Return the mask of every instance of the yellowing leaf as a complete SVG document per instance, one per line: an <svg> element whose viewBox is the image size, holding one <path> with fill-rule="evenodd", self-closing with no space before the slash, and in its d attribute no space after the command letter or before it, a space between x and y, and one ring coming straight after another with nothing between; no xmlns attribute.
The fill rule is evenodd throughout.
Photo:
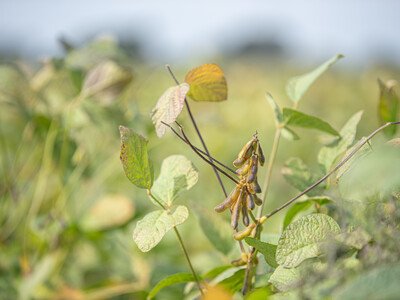
<svg viewBox="0 0 400 300"><path fill-rule="evenodd" d="M151 113L151 117L156 130L157 135L160 139L165 133L166 127L162 122L169 124L173 123L181 112L182 111L186 95L189 90L189 85L186 83L182 83L182 84L168 88L159 99L156 106Z"/></svg>
<svg viewBox="0 0 400 300"><path fill-rule="evenodd" d="M154 172L152 163L148 155L147 146L148 141L143 137L127 127L120 126L119 129L121 137L121 146L120 159L126 175L129 180L139 188L150 189L153 184Z"/></svg>
<svg viewBox="0 0 400 300"><path fill-rule="evenodd" d="M190 91L187 95L196 101L208 101L213 102L227 100L227 83L223 72L219 66L215 64L205 64L192 70L186 75L185 82L190 85Z"/></svg>
<svg viewBox="0 0 400 300"><path fill-rule="evenodd" d="M233 298L233 296L227 291L223 288L217 285L218 286L209 287L203 297L202 300L232 300Z"/></svg>

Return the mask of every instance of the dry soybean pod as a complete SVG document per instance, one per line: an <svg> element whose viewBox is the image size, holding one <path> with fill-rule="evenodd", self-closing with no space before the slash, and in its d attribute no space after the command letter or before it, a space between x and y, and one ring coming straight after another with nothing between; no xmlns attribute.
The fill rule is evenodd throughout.
<svg viewBox="0 0 400 300"><path fill-rule="evenodd" d="M258 168L258 156L255 154L252 155L252 156L248 175L247 180L248 183L252 183L256 180Z"/></svg>
<svg viewBox="0 0 400 300"><path fill-rule="evenodd" d="M231 221L231 225L233 229L236 229L238 225L239 215L240 217L240 211L242 203L242 199L244 192L245 188L241 188L239 197L238 198L232 209Z"/></svg>
<svg viewBox="0 0 400 300"><path fill-rule="evenodd" d="M257 139L257 153L258 151L260 165L263 166L265 162L265 157L259 141Z"/></svg>
<svg viewBox="0 0 400 300"><path fill-rule="evenodd" d="M250 235L251 232L254 227L256 226L255 223L253 223L249 226L248 226L242 230L234 234L233 237L236 240L241 240Z"/></svg>
<svg viewBox="0 0 400 300"><path fill-rule="evenodd" d="M253 199L254 203L258 206L262 205L262 199L257 196L258 195L252 194L251 196Z"/></svg>
<svg viewBox="0 0 400 300"><path fill-rule="evenodd" d="M243 198L242 203L242 220L244 225L247 226L249 225L249 218L246 204L244 202L246 201L245 196L247 199L247 195L246 194Z"/></svg>
<svg viewBox="0 0 400 300"><path fill-rule="evenodd" d="M246 205L249 210L253 210L255 207L255 203L253 199L252 195L251 195L248 193L246 193Z"/></svg>
<svg viewBox="0 0 400 300"><path fill-rule="evenodd" d="M250 186L253 191L255 191L255 193L261 193L262 190L261 189L260 185L258 183L257 177L256 175L254 182L250 183Z"/></svg>
<svg viewBox="0 0 400 300"><path fill-rule="evenodd" d="M238 198L239 195L241 190L241 186L237 185L235 187L229 195L225 200L225 201L220 204L213 209L217 212L222 212L232 206Z"/></svg>
<svg viewBox="0 0 400 300"><path fill-rule="evenodd" d="M236 170L237 173L243 176L247 174L249 170L250 166L250 163L247 161L242 167Z"/></svg>
<svg viewBox="0 0 400 300"><path fill-rule="evenodd" d="M255 138L253 137L250 141L246 143L246 144L239 153L237 158L233 163L233 164L235 167L239 167L243 165L246 160L250 157L254 150L254 144Z"/></svg>

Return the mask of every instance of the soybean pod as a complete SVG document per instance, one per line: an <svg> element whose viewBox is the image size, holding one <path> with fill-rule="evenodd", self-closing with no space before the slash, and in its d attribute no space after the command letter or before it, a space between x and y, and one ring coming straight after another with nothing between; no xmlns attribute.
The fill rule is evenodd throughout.
<svg viewBox="0 0 400 300"><path fill-rule="evenodd" d="M222 212L224 211L233 205L238 198L241 190L241 186L237 185L232 191L229 195L225 200L225 201L220 204L213 209L217 212Z"/></svg>

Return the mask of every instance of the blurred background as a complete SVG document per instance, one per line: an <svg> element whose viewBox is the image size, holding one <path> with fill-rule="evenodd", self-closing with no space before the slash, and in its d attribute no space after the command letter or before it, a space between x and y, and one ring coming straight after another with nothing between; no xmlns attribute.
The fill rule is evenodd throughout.
<svg viewBox="0 0 400 300"><path fill-rule="evenodd" d="M180 203L196 202L210 210L224 199L211 169L170 133L158 140L150 119L150 112L163 92L174 83L164 66L168 63L181 82L189 70L205 63L217 63L224 71L228 84L228 100L220 103L200 103L191 101L192 110L212 155L229 165L257 129L265 153L269 154L274 132L273 114L265 99L265 91L270 92L281 107L292 105L284 91L288 78L307 72L338 53L345 56L315 83L305 95L299 109L327 121L337 130L357 111L364 110L357 137L365 136L378 127L377 109L379 93L377 78L399 80L400 42L398 38L400 2L394 0L316 1L217 1L205 0L197 3L185 1L44 1L1 0L0 5L0 299L144 299L148 290L167 275L188 271L175 237L170 232L150 253L141 253L132 240L132 231L137 221L154 208L144 191L136 188L126 179L119 160L120 142L118 126L125 125L147 137L157 178L162 160L172 154L184 154L199 168L199 184L178 199ZM311 131L299 130L300 141L281 141L265 211L270 211L296 194L280 175L283 164L291 156L301 157L311 168L318 169L316 157L324 136ZM179 226L196 269L201 274L218 265L227 264L240 254L233 241L229 253L218 252L204 235L192 210L188 222ZM273 217L265 231L273 238L281 232L284 212ZM178 118L194 144L200 145L185 110ZM177 285L159 294L159 299L178 299L184 287ZM227 190L233 189L232 183L224 179Z"/></svg>

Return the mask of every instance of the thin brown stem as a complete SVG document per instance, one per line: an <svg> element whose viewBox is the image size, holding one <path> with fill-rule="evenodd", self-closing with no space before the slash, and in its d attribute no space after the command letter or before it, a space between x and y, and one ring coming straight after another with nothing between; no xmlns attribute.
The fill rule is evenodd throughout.
<svg viewBox="0 0 400 300"><path fill-rule="evenodd" d="M335 167L328 173L320 179L305 190L293 198L288 201L278 208L260 218L259 217L259 221L262 225L267 219L283 209L317 186L327 179L329 177L340 168L357 152L377 134L385 128L392 125L396 125L400 124L400 120L396 122L389 122L382 126L377 129L364 139L351 153L347 156Z"/></svg>
<svg viewBox="0 0 400 300"><path fill-rule="evenodd" d="M217 170L226 176L230 179L237 184L239 184L239 181L234 178L213 163L212 160L209 160L206 158L199 152L197 150L191 143L186 136L181 125L177 122L175 122L178 126L180 130L183 137L187 143L197 155L203 159L206 163L210 164L213 168Z"/></svg>
<svg viewBox="0 0 400 300"><path fill-rule="evenodd" d="M226 169L232 173L237 176L239 176L241 175L234 170L222 163L213 157L212 158L213 162L217 163L218 164ZM166 123L162 121L161 122L161 123L170 128L171 131L179 138L188 145L190 144L180 135L179 134L173 127ZM199 152L204 155L206 155L208 154L192 144L193 147Z"/></svg>
<svg viewBox="0 0 400 300"><path fill-rule="evenodd" d="M199 290L203 297L204 295L204 294L199 280L193 267L187 251L183 243L183 241L176 227L174 226L173 228L178 239L178 241L180 245L188 264L192 274L195 280ZM165 206L157 199L154 196L151 192L149 188L147 191L147 192L150 197L164 210L166 210Z"/></svg>
<svg viewBox="0 0 400 300"><path fill-rule="evenodd" d="M277 127L269 159L267 168L266 175L263 185L261 199L263 200L261 205L258 210L257 214L257 218L260 218L262 215L263 208L265 204L267 195L268 193L271 176L276 155L279 143L281 132L281 128Z"/></svg>

